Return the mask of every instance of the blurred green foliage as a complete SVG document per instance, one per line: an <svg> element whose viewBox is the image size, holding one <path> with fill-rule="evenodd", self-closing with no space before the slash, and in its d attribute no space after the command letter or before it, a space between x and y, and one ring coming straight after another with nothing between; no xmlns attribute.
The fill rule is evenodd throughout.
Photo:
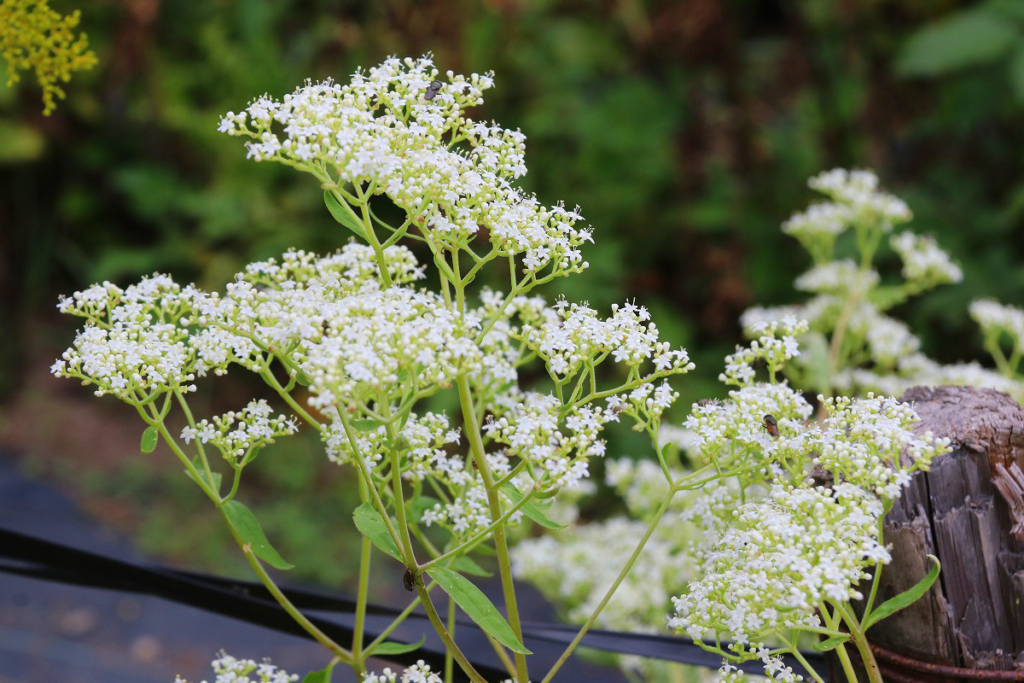
<svg viewBox="0 0 1024 683"><path fill-rule="evenodd" d="M218 116L265 92L281 96L306 78L346 78L358 66L373 65L389 54L416 55L432 51L441 70L496 71L497 87L478 116L523 129L528 138L526 186L545 200L578 204L596 232L589 273L558 284L567 295L602 307L630 296L651 308L665 337L689 349L699 369L679 383L681 405L723 391L716 379L723 357L741 337L737 317L750 304L779 304L795 299L792 279L810 263L778 225L811 197L805 179L832 166L876 168L888 189L905 198L916 214L916 230L933 233L964 267L965 284L942 288L898 312L924 340L926 353L943 362L980 356L980 338L965 312L969 301L984 294L1019 306L1024 300L1024 19L1019 0L972 2L941 0L822 2L818 0L379 0L372 2L316 0L98 0L78 5L100 65L76 79L61 110L44 120L32 89L0 90L0 357L0 397L25 382L23 358L39 343L39 321L50 321L56 295L104 278L125 283L156 269L218 288L247 262L294 247L329 251L348 238L324 209L320 189L308 178L277 165L248 162L238 140L216 133ZM62 349L72 335L74 320L49 325L47 343ZM73 0L53 0L57 10L69 11Z"/></svg>

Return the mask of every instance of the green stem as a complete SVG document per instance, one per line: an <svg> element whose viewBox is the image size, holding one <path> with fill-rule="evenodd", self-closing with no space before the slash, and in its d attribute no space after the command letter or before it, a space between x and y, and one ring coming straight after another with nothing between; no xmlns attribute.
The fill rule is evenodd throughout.
<svg viewBox="0 0 1024 683"><path fill-rule="evenodd" d="M471 537L463 543L449 551L429 561L419 565L419 571L422 572L435 565L457 557L470 551L483 541L499 526L503 525L512 515L523 507L534 496L535 491L531 490L520 501L503 513L501 517L494 521L484 529Z"/></svg>
<svg viewBox="0 0 1024 683"><path fill-rule="evenodd" d="M360 184L356 184L355 188L360 201L360 207L362 215L362 220L367 240L375 254L383 286L386 289L392 287L392 280L387 265L383 249L376 235L370 218L368 204L369 199L364 193Z"/></svg>
<svg viewBox="0 0 1024 683"><path fill-rule="evenodd" d="M242 549L247 560L261 582L281 606L305 631L342 661L348 663L352 662L352 654L347 650L334 641L311 622L293 605L267 573L248 545L238 534L228 519L222 507L218 505L222 515L237 543Z"/></svg>
<svg viewBox="0 0 1024 683"><path fill-rule="evenodd" d="M859 621L850 609L843 605L837 603L836 607L850 631L851 637L859 653L870 683L884 683L880 669L875 659Z"/></svg>
<svg viewBox="0 0 1024 683"><path fill-rule="evenodd" d="M448 613L447 618L447 627L450 634L454 637L456 625L456 604L453 599L449 599L447 609ZM446 650L445 659L445 664L444 683L452 683L454 668L454 660L451 651Z"/></svg>
<svg viewBox="0 0 1024 683"><path fill-rule="evenodd" d="M213 486L214 480L208 460L205 454L205 450L201 440L198 437L195 421L186 400L180 392L175 391L174 394L186 417L186 420L196 436L196 442L197 450L209 483ZM215 492L219 495L219 491Z"/></svg>
<svg viewBox="0 0 1024 683"><path fill-rule="evenodd" d="M632 568L661 519L667 510L676 492L675 489L671 489L659 508L649 525L645 533L615 580L606 592L601 601L542 681L542 683L549 683L575 649L592 626L619 586Z"/></svg>
<svg viewBox="0 0 1024 683"><path fill-rule="evenodd" d="M489 509L492 522L496 522L502 518L501 503L487 463L481 435L474 410L467 375L458 375L457 384L466 432L471 450L487 494ZM519 616L504 525L498 523L494 528L494 537L504 598L509 624L518 640L522 643L522 631ZM518 683L529 683L526 659L522 653L515 653L515 664Z"/></svg>
<svg viewBox="0 0 1024 683"><path fill-rule="evenodd" d="M363 648L365 617L368 599L368 587L372 546L370 539L364 534L361 539L357 601L352 645L353 663L357 668L357 673L362 674L365 669L363 665ZM369 498L365 483L360 481L360 496L364 503Z"/></svg>
<svg viewBox="0 0 1024 683"><path fill-rule="evenodd" d="M447 650L459 664L462 669L474 683L487 683L485 679L479 674L458 647L452 638L438 614L422 581L422 576L417 576L415 582L418 593L429 619L440 637L442 638Z"/></svg>

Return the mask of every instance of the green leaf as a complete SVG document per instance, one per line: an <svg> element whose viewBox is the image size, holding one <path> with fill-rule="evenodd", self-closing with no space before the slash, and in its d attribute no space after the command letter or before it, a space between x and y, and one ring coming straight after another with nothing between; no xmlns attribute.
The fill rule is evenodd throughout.
<svg viewBox="0 0 1024 683"><path fill-rule="evenodd" d="M814 649L820 652L827 652L832 650L849 640L850 636L849 634L844 633L813 644Z"/></svg>
<svg viewBox="0 0 1024 683"><path fill-rule="evenodd" d="M867 294L870 302L875 304L880 310L885 311L895 306L904 302L907 298L907 291L903 286L893 285L885 286L884 285L876 288Z"/></svg>
<svg viewBox="0 0 1024 683"><path fill-rule="evenodd" d="M358 430L364 432L370 432L375 430L383 424L380 421L372 419L361 419L353 422L353 426Z"/></svg>
<svg viewBox="0 0 1024 683"><path fill-rule="evenodd" d="M471 558L468 556L461 556L452 563L451 568L460 572L474 576L487 577L492 576L492 573L484 569Z"/></svg>
<svg viewBox="0 0 1024 683"><path fill-rule="evenodd" d="M142 453L152 453L156 448L159 438L159 429L154 425L148 427L143 433L141 440L140 449Z"/></svg>
<svg viewBox="0 0 1024 683"><path fill-rule="evenodd" d="M332 216L335 220L353 232L359 237L365 240L366 238L362 225L358 223L352 213L344 207L338 199L329 191L324 191L324 202Z"/></svg>
<svg viewBox="0 0 1024 683"><path fill-rule="evenodd" d="M302 683L330 683L333 669L335 665L333 662L321 670L310 672L303 678Z"/></svg>
<svg viewBox="0 0 1024 683"><path fill-rule="evenodd" d="M399 561L405 563L402 555L388 529L383 517L367 502L360 505L353 513L353 519L358 530L369 539L378 549Z"/></svg>
<svg viewBox="0 0 1024 683"><path fill-rule="evenodd" d="M537 505L531 501L527 501L520 509L525 515L535 522L546 528L555 530L564 528L565 525L557 523L546 516ZM516 505L523 500L524 495L510 482L505 484L501 487L501 491Z"/></svg>
<svg viewBox="0 0 1024 683"><path fill-rule="evenodd" d="M917 601L932 587L939 575L941 568L939 560L934 555L927 555L934 562L934 566L924 578L908 590L891 598L877 607L863 619L862 629L866 631L870 626L890 616ZM877 572L881 568L876 568Z"/></svg>
<svg viewBox="0 0 1024 683"><path fill-rule="evenodd" d="M913 34L905 44L896 61L896 73L905 77L935 77L959 70L992 62L1001 57L1021 35L1019 27L983 7L958 12L945 19L928 24Z"/></svg>
<svg viewBox="0 0 1024 683"><path fill-rule="evenodd" d="M471 582L459 574L444 567L436 565L427 569L427 573L456 603L477 625L503 645L514 652L527 655L532 654L519 640L505 619L487 597Z"/></svg>
<svg viewBox="0 0 1024 683"><path fill-rule="evenodd" d="M254 514L246 506L235 500L225 503L221 508L230 525L242 539L251 549L256 556L276 568L284 570L293 568L293 565L285 561L270 544Z"/></svg>
<svg viewBox="0 0 1024 683"><path fill-rule="evenodd" d="M416 642L414 643L383 642L371 651L366 653L367 656L372 656L394 655L403 654L417 650L425 643L425 635Z"/></svg>

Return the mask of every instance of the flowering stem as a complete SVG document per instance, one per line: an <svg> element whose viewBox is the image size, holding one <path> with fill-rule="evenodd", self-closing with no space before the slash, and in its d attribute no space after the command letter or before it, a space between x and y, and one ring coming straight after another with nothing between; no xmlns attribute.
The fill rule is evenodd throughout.
<svg viewBox="0 0 1024 683"><path fill-rule="evenodd" d="M349 663L353 661L352 653L341 646L325 634L297 609L284 594L268 574L254 554L248 544L244 542L230 523L222 506L218 505L228 527L253 570L266 588L286 612L308 633L318 642L330 651L343 662Z"/></svg>
<svg viewBox="0 0 1024 683"><path fill-rule="evenodd" d="M401 475L400 456L397 448L393 447L390 450L392 484L396 513L406 564L409 569L415 569L418 565L412 545L406 513L403 486ZM396 444L397 438L386 396L379 396L378 403L383 406L386 431L391 444Z"/></svg>
<svg viewBox="0 0 1024 683"><path fill-rule="evenodd" d="M449 633L437 612L422 581L422 576L416 576L415 581L417 590L428 617L438 634L442 639L448 651L459 664L462 669L474 683L487 683L485 679L479 674L458 647Z"/></svg>
<svg viewBox="0 0 1024 683"><path fill-rule="evenodd" d="M870 683L884 683L880 669L869 646L864 632L852 609L847 609L846 605L836 604L837 611L842 617L850 631L851 639L857 648Z"/></svg>
<svg viewBox="0 0 1024 683"><path fill-rule="evenodd" d="M541 683L549 683L578 645L584 636L592 626L621 583L632 568L661 519L667 510L676 492L676 488L671 488L649 525L645 533L615 580L606 592L601 601L581 628L573 640L567 647L544 678Z"/></svg>
<svg viewBox="0 0 1024 683"><path fill-rule="evenodd" d="M174 391L174 395L182 409L188 423L196 435L196 442L197 450L210 486L213 487L214 481L208 460L206 456L202 441L198 436L195 422L191 411L184 397L179 391ZM235 482L237 488L238 475L236 471ZM218 495L220 491L215 491Z"/></svg>
<svg viewBox="0 0 1024 683"><path fill-rule="evenodd" d="M817 673L801 654L795 644L790 643L784 638L779 638L788 646L787 649L817 683L825 683L821 677ZM851 682L856 683L856 678L854 677ZM841 649L843 645L841 645L836 649Z"/></svg>
<svg viewBox="0 0 1024 683"><path fill-rule="evenodd" d="M366 609L368 598L368 586L371 558L372 545L369 537L362 535L361 540L359 578L355 619L353 634L352 652L353 656L353 665L357 667L357 673L363 673L363 640ZM360 481L360 497L365 502L369 497L365 482Z"/></svg>
<svg viewBox="0 0 1024 683"><path fill-rule="evenodd" d="M413 611L421 603L421 598L417 595L404 610L395 617L391 624L386 628L368 645L362 650L367 656L372 656L373 650L389 636ZM434 589L437 583L432 583L425 588L428 593Z"/></svg>
<svg viewBox="0 0 1024 683"><path fill-rule="evenodd" d="M472 401L468 379L464 373L457 378L457 384L466 432L471 450L486 491L492 522L496 522L502 518L501 504L486 458L483 444ZM522 642L522 631L518 611L504 526L497 523L494 527L494 536L505 603L509 624L517 638ZM517 678L518 683L528 683L527 663L524 655L516 652L515 659Z"/></svg>
<svg viewBox="0 0 1024 683"><path fill-rule="evenodd" d="M448 623L447 627L450 633L454 636L456 625L456 604L453 599L449 599L447 610L447 619ZM446 649L445 663L444 683L452 683L453 674L454 672L452 651Z"/></svg>
<svg viewBox="0 0 1024 683"><path fill-rule="evenodd" d="M363 191L361 184L357 183L355 188L360 201L360 205L362 216L362 221L366 238L374 252L376 257L383 287L386 289L391 287L392 283L391 277L387 267L384 251L376 235L369 215L368 204L368 197Z"/></svg>

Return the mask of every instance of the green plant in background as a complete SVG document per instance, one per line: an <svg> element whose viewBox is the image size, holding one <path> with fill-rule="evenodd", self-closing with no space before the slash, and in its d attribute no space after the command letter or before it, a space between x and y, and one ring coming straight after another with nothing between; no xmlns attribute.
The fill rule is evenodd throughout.
<svg viewBox="0 0 1024 683"><path fill-rule="evenodd" d="M1024 357L1024 309L1003 305L991 300L979 300L972 303L969 310L971 316L979 325L983 338L983 346L993 358L999 373L1013 382L1016 387L1024 383L1024 373L1019 365Z"/></svg>
<svg viewBox="0 0 1024 683"><path fill-rule="evenodd" d="M902 200L879 189L877 176L870 172L837 169L812 178L809 186L830 198L794 215L783 224L782 231L798 240L811 256L814 266L795 280L796 289L814 294L805 304L747 310L742 319L749 335L756 337L763 324L787 315L810 320L811 332L802 339L806 351L786 371L798 387L831 397L838 392L862 393L873 390L898 397L911 385L963 384L994 387L1024 398L1024 384L1013 380L1007 359L997 356L1003 375L985 369L976 363L941 365L921 352L921 341L907 326L886 313L913 297L943 284L961 282L962 271L931 237L895 229L911 219L910 210ZM885 261L883 250L885 237L902 264L900 282L885 282L876 267ZM998 336L1001 329L1014 329L992 324L986 332L986 348L999 354ZM1020 354L1012 357L1014 371ZM998 312L985 319L996 320Z"/></svg>
<svg viewBox="0 0 1024 683"><path fill-rule="evenodd" d="M8 88L19 82L19 71L33 70L43 92L44 114L48 116L56 107L56 99L63 99L66 95L60 84L69 82L74 72L91 69L97 62L95 54L89 49L87 36L83 33L76 35L75 31L82 15L78 9L67 15L62 15L50 8L47 0L4 0L0 5L0 54L7 63Z"/></svg>

